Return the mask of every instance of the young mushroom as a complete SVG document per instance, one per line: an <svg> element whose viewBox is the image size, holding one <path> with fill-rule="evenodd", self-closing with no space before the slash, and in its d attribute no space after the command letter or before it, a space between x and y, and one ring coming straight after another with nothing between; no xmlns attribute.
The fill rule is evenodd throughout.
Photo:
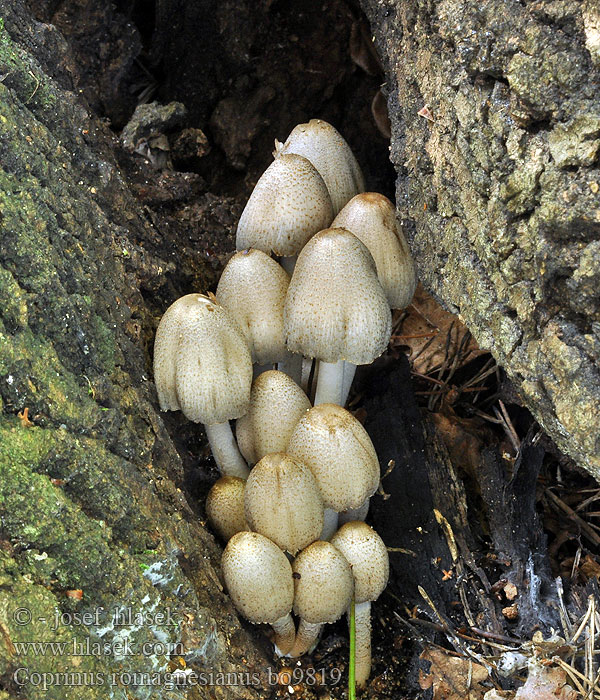
<svg viewBox="0 0 600 700"><path fill-rule="evenodd" d="M259 374L252 386L249 410L236 424L236 434L240 450L249 464L255 464L267 454L285 451L291 435L297 423L311 406L309 399L299 386L285 373L273 369Z"/></svg>
<svg viewBox="0 0 600 700"><path fill-rule="evenodd" d="M302 551L293 562L295 594L294 599L294 612L300 619L295 643L289 655L293 657L301 656L308 651L316 640L324 624L336 622L350 606L354 588L353 577L351 567L341 552L329 543L324 541L317 541Z"/></svg>
<svg viewBox="0 0 600 700"><path fill-rule="evenodd" d="M239 532L230 539L222 555L222 572L230 596L237 610L253 624L271 624L276 634L276 645L283 656L291 651L295 640L295 627L291 614L294 592L292 569L289 561L279 547L267 538L255 532Z"/></svg>
<svg viewBox="0 0 600 700"><path fill-rule="evenodd" d="M189 420L203 423L214 458L222 473L245 478L249 471L237 447L228 420L241 417L248 409L252 377L252 361L245 337L232 315L213 298L199 294L189 294L177 300L165 312L157 329L154 348L154 376L161 410L181 410Z"/></svg>
<svg viewBox="0 0 600 700"><path fill-rule="evenodd" d="M319 119L312 119L307 123L296 125L284 143L275 142L275 154L276 159L292 153L298 154L308 159L320 173L330 194L335 216L351 198L365 189L364 178L360 168L349 146L342 136L331 124Z"/></svg>
<svg viewBox="0 0 600 700"><path fill-rule="evenodd" d="M378 276L391 309L402 309L408 306L414 294L417 282L416 269L406 240L397 223L395 208L388 198L378 193L370 192L357 195L348 202L335 218L332 227L341 227L350 231L366 245L375 262Z"/></svg>
<svg viewBox="0 0 600 700"><path fill-rule="evenodd" d="M342 403L343 377L345 362L352 365L369 364L386 350L391 332L391 312L377 275L374 261L368 250L360 240L344 229L330 228L320 232L311 239L300 253L288 290L284 310L284 329L288 350L320 360L315 403Z"/></svg>
<svg viewBox="0 0 600 700"><path fill-rule="evenodd" d="M332 538L331 542L344 556L352 567L355 585L356 670L356 684L359 688L365 685L370 673L371 663L371 602L377 599L387 584L389 573L389 559L386 547L378 534L366 523L358 521L344 524Z"/></svg>
<svg viewBox="0 0 600 700"><path fill-rule="evenodd" d="M228 262L221 275L216 292L217 301L228 309L237 321L249 344L253 361L259 365L270 365L285 360L289 355L284 343L283 328L283 309L290 278L283 268L274 260L261 250L249 249L236 253Z"/></svg>
<svg viewBox="0 0 600 700"><path fill-rule="evenodd" d="M300 155L290 154L278 158L268 167L257 183L240 218L237 229L236 244L237 249L257 248L268 254L272 252L279 256L288 257L296 256L312 235L329 225L334 216L330 196L322 177L311 163Z"/></svg>
<svg viewBox="0 0 600 700"><path fill-rule="evenodd" d="M227 542L237 532L250 530L245 520L244 507L244 494L245 480L234 476L223 476L214 483L207 496L206 503L206 512L209 522L223 540Z"/></svg>
<svg viewBox="0 0 600 700"><path fill-rule="evenodd" d="M284 453L268 454L260 460L252 470L247 480L244 495L245 514L246 520L252 529L268 537L282 549L293 555L319 538L323 528L324 508L319 488L309 468L293 457Z"/></svg>
<svg viewBox="0 0 600 700"><path fill-rule="evenodd" d="M353 508L359 508L377 489L380 478L380 468L376 452L366 430L350 412L336 404L321 404L312 408L301 418L290 437L287 452L309 467L318 483L325 507L325 526L320 538L327 541L337 528L338 513Z"/></svg>

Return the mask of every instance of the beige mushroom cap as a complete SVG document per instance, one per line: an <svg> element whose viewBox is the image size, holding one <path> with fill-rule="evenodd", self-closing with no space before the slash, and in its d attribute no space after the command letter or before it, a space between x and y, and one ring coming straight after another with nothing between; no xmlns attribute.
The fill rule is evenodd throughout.
<svg viewBox="0 0 600 700"><path fill-rule="evenodd" d="M373 258L361 241L345 229L332 228L321 231L309 241L299 255L288 289L284 311L284 328L287 346L290 351L331 363L342 359L356 365L369 364L386 350L391 332L391 310L377 276Z"/></svg>
<svg viewBox="0 0 600 700"><path fill-rule="evenodd" d="M252 378L252 362L246 339L232 315L212 298L199 294L190 294L179 299L170 306L162 317L157 330L154 348L154 377L162 410L181 410L188 419L208 425L223 423L230 419L237 418L247 412Z"/></svg>
<svg viewBox="0 0 600 700"><path fill-rule="evenodd" d="M257 377L252 386L249 409L247 414L238 420L236 430L240 449L245 458L250 464L254 464L268 454L285 451L291 435L297 423L311 406L310 401L302 389L285 373L275 370L268 370Z"/></svg>
<svg viewBox="0 0 600 700"><path fill-rule="evenodd" d="M396 221L395 208L388 198L378 193L368 192L353 197L336 216L332 226L346 228L364 243L375 260L378 276L391 308L396 309L406 308L413 297L417 282L416 270L408 244Z"/></svg>
<svg viewBox="0 0 600 700"><path fill-rule="evenodd" d="M206 499L206 511L209 522L223 540L227 541L238 532L250 530L245 520L244 509L244 493L245 481L239 477L231 476L223 476L214 483L209 492Z"/></svg>
<svg viewBox="0 0 600 700"><path fill-rule="evenodd" d="M362 521L355 521L343 525L331 539L331 544L340 550L352 567L355 584L355 599L357 604L376 600L387 585L389 574L389 557L385 544L375 530Z"/></svg>
<svg viewBox="0 0 600 700"><path fill-rule="evenodd" d="M294 589L291 565L286 556L276 544L258 533L252 532L239 532L230 539L223 553L222 560L222 571L227 588L236 608L250 621L256 624L265 623L271 624L291 612L293 603Z"/></svg>
<svg viewBox="0 0 600 700"><path fill-rule="evenodd" d="M357 508L374 493L378 486L380 478L380 469L377 455L367 432L357 419L347 410L335 404L324 403L312 408L300 419L293 432L286 451L308 466L315 477L321 491L325 507L339 512L352 508Z"/></svg>
<svg viewBox="0 0 600 700"><path fill-rule="evenodd" d="M354 589L352 570L350 565L341 552L328 542L318 540L305 549L297 556L292 565L294 576L295 595L294 600L294 612L307 622L315 624L331 623L339 619L349 607Z"/></svg>
<svg viewBox="0 0 600 700"><path fill-rule="evenodd" d="M328 190L320 174L308 160L299 155L291 154L278 158L269 166L258 181L240 218L237 230L236 249L257 248L268 254L272 251L279 256L296 256L310 237L330 224L334 215Z"/></svg>
<svg viewBox="0 0 600 700"><path fill-rule="evenodd" d="M319 538L323 527L324 508L319 488L309 468L289 455L282 453L266 455L253 468L247 480L244 497L246 520L252 529L268 537L283 550L294 554Z"/></svg>
<svg viewBox="0 0 600 700"><path fill-rule="evenodd" d="M287 356L283 333L283 309L289 281L289 275L278 263L261 250L251 249L236 253L228 262L221 275L216 292L217 301L228 309L235 318L246 337L251 350L253 361L260 364L279 362Z"/></svg>
<svg viewBox="0 0 600 700"><path fill-rule="evenodd" d="M357 161L348 144L341 135L331 124L319 119L313 119L306 123L297 125L282 145L276 141L276 157L280 157L284 154L294 153L302 155L312 163L321 175L331 196L333 207L334 215L338 213L346 203L355 195L365 190L364 178Z"/></svg>

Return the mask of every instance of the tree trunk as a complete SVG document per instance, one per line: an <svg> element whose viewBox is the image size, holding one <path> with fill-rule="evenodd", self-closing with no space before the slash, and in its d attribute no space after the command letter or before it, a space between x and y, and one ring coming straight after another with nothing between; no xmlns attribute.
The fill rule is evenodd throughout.
<svg viewBox="0 0 600 700"><path fill-rule="evenodd" d="M142 296L173 265L149 259L137 242L158 236L126 186L111 153L113 135L82 104L78 96L69 91L71 76L64 68L70 52L54 27L33 21L20 2L0 2L0 60L0 471L1 546L0 551L0 653L3 690L31 698L107 698L119 687L130 691L140 683L156 688L157 698L169 687L168 673L193 663L196 671L264 674L237 687L221 681L220 697L264 698L269 660L242 628L218 577L220 550L185 497L181 460L158 414L148 355L143 352L153 334L154 320ZM19 642L64 642L64 649L24 654ZM44 685L34 673L71 673L71 683L54 675ZM183 697L184 691L174 691L172 697Z"/></svg>
<svg viewBox="0 0 600 700"><path fill-rule="evenodd" d="M523 400L561 449L598 479L600 475L600 175L598 160L600 148L600 9L596 0L520 2L516 0L361 0L386 69L388 102L392 126L391 156L397 170L397 205L425 286L452 311L460 315L483 348L489 349L511 377Z"/></svg>

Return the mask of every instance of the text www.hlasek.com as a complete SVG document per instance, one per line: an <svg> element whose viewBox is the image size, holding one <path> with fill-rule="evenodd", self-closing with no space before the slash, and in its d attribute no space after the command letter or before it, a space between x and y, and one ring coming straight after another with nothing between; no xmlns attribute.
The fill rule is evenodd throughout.
<svg viewBox="0 0 600 700"><path fill-rule="evenodd" d="M69 641L60 642L52 641L37 642L33 641L12 643L17 655L33 657L42 656L110 656L117 658L122 658L127 656L178 655L183 655L184 651L182 643L165 643L157 641L145 642L137 646L132 644L128 639L116 640L109 642L94 641L89 638L79 639L74 638Z"/></svg>

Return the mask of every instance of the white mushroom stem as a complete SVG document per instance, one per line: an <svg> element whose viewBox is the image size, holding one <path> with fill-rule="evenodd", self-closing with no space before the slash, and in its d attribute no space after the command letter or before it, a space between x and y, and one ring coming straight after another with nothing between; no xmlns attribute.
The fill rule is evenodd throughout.
<svg viewBox="0 0 600 700"><path fill-rule="evenodd" d="M318 378L314 404L315 406L324 403L332 403L342 406L343 375L345 362L341 360L334 363L320 361Z"/></svg>
<svg viewBox="0 0 600 700"><path fill-rule="evenodd" d="M354 377L356 370L357 365L344 361L343 365L343 379L341 401L341 406L345 407Z"/></svg>
<svg viewBox="0 0 600 700"><path fill-rule="evenodd" d="M290 276L291 277L294 271L295 266L297 258L297 254L293 256L283 256L279 258L279 263Z"/></svg>
<svg viewBox="0 0 600 700"><path fill-rule="evenodd" d="M273 363L267 363L265 364L253 364L253 379L255 379L261 374L265 372L273 369L274 365Z"/></svg>
<svg viewBox="0 0 600 700"><path fill-rule="evenodd" d="M303 358L302 361L301 380L300 385L307 395L311 394L309 384L312 370L313 366L313 358Z"/></svg>
<svg viewBox="0 0 600 700"><path fill-rule="evenodd" d="M326 508L324 510L324 523L323 528L320 539L324 541L329 541L338 528L338 513L332 509Z"/></svg>
<svg viewBox="0 0 600 700"><path fill-rule="evenodd" d="M236 476L246 480L249 474L249 469L239 450L228 421L211 425L205 425L205 428L208 440L214 459L223 475Z"/></svg>
<svg viewBox="0 0 600 700"><path fill-rule="evenodd" d="M277 363L277 369L282 372L283 372L293 379L296 384L301 385L302 377L302 373L303 359L302 355L292 353L288 353L285 359Z"/></svg>
<svg viewBox="0 0 600 700"><path fill-rule="evenodd" d="M355 604L355 678L357 688L364 687L370 674L371 666L371 601L360 603Z"/></svg>
<svg viewBox="0 0 600 700"><path fill-rule="evenodd" d="M296 636L296 628L292 616L288 613L271 624L276 634L275 645L282 656L289 654L294 644Z"/></svg>
<svg viewBox="0 0 600 700"><path fill-rule="evenodd" d="M340 525L354 521L365 521L367 515L369 510L370 502L370 496L357 508L353 509L349 509L340 513L338 517L338 521Z"/></svg>
<svg viewBox="0 0 600 700"><path fill-rule="evenodd" d="M295 658L301 656L309 651L312 646L316 641L323 626L323 623L311 623L301 618L300 621L294 645L288 655Z"/></svg>

